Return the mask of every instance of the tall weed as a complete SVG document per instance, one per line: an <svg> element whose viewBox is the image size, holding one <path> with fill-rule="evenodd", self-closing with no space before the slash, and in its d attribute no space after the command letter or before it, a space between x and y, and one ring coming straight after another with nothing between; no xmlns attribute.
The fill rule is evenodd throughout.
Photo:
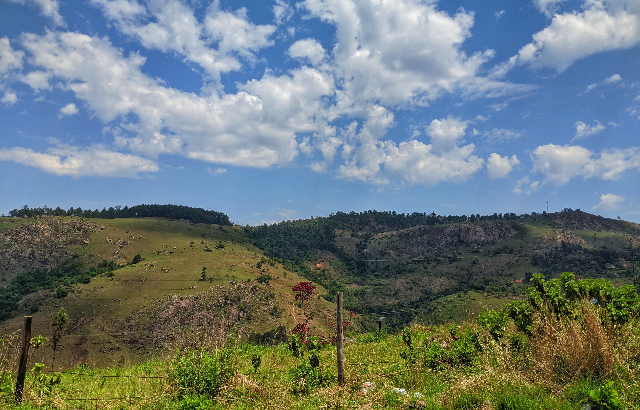
<svg viewBox="0 0 640 410"><path fill-rule="evenodd" d="M550 380L560 383L564 383L584 377L601 378L608 376L613 372L615 363L612 342L600 320L597 309L588 302L582 302L580 319L559 318L553 315L539 316L534 325L534 336L531 341L533 370L540 380Z"/></svg>

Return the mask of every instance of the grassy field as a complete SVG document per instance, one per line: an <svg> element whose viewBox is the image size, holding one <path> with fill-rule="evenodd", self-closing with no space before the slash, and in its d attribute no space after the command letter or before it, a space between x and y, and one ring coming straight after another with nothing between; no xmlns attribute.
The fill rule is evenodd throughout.
<svg viewBox="0 0 640 410"><path fill-rule="evenodd" d="M214 395L189 394L181 380L175 378L177 363L175 356L134 365L97 369L81 366L64 372L61 382L47 389L30 374L27 380L24 406L15 406L8 392L0 400L9 409L49 408L64 409L384 409L480 409L490 410L555 409L577 410L586 408L590 392L599 390L609 381L620 398L618 409L640 409L640 371L637 360L640 338L637 322L618 330L626 335L627 341L607 347L615 362L605 374L584 372L562 379L552 376L557 364L550 358L539 358L539 352L548 340L537 343L533 340L531 350L517 351L510 347L509 340L495 341L481 328L474 324L437 327L412 327L400 335L368 334L350 335L345 347L345 387L337 386L335 346L329 346L318 350L319 364L314 374L308 371L308 354L296 358L286 344L270 347L231 343L227 348L230 353L230 371ZM477 334L480 348L472 354L467 362L448 359L435 359L428 353L436 343L450 358L465 334ZM572 350L575 355L588 355L584 347ZM573 342L586 340L589 336L583 333L574 337ZM258 368L254 366L256 356L261 359Z"/></svg>

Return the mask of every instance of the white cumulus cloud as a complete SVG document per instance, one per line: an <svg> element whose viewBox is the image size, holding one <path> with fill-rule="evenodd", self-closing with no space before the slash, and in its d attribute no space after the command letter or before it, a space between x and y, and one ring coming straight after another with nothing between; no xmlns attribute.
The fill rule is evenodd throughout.
<svg viewBox="0 0 640 410"><path fill-rule="evenodd" d="M640 170L640 148L617 149L605 150L599 153L595 153L583 147L573 145L563 146L548 144L537 148L530 154L533 162L533 172L539 172L545 176L544 183L549 183L558 186L567 184L572 178L579 177L586 179L594 177L606 180L614 180L620 178L625 171L632 169Z"/></svg>
<svg viewBox="0 0 640 410"><path fill-rule="evenodd" d="M183 56L185 60L200 65L217 85L220 80L220 74L241 69L242 64L241 60L254 60L256 51L273 43L269 38L276 28L272 25L255 25L248 20L246 9L242 8L233 12L220 9L217 1L209 7L202 23L197 19L193 9L184 2L176 0L149 0L145 2L134 0L91 0L101 8L106 18L114 22L117 29L123 33L136 39L146 48L159 50L165 52L171 51Z"/></svg>
<svg viewBox="0 0 640 410"><path fill-rule="evenodd" d="M614 74L609 77L606 78L602 83L598 83L590 84L584 92L579 95L584 94L585 94L590 92L597 87L603 85L611 84L615 84L621 81L622 81L622 77L618 74Z"/></svg>
<svg viewBox="0 0 640 410"><path fill-rule="evenodd" d="M21 81L27 84L36 91L47 89L47 90L51 88L49 82L51 74L41 71L33 71L21 77Z"/></svg>
<svg viewBox="0 0 640 410"><path fill-rule="evenodd" d="M204 10L194 10L198 2L171 0L91 0L116 29L145 48L179 56L194 69L205 73L203 88L199 94L170 87L144 72L146 50L125 53L106 38L73 32L47 31L42 34L24 33L19 41L29 56L29 67L20 78L38 92L60 87L73 93L84 109L105 123L105 135L112 136L115 148L151 159L161 154L179 155L221 165L265 167L289 163L301 153L311 159L311 169L376 184L422 184L430 186L444 181L463 182L484 166L485 160L475 154L475 145L464 142L468 122L452 116L435 120L424 129L430 141L419 141L420 131L404 143L388 139L387 134L395 124L393 108L424 106L447 92L468 98L495 97L527 91L533 87L484 78L482 66L494 56L493 49L467 54L462 45L470 37L475 15L461 8L454 13L439 10L436 2L415 0L382 1L338 0L306 0L295 5L305 18L318 18L336 27L334 47L325 49L316 38L296 40L286 52L301 65L286 72L266 70L261 77L235 84L235 93L225 93L220 76L262 59L261 50L272 45L276 25L252 23L246 9L224 9L215 1ZM282 24L294 10L288 2L277 0L273 9L277 24ZM501 139L516 138L518 133L494 129Z"/></svg>
<svg viewBox="0 0 640 410"><path fill-rule="evenodd" d="M325 124L318 114L324 107L321 97L334 93L333 77L312 68L304 67L278 77L268 74L259 80L254 80L239 86L240 90L237 94L213 94L201 96L167 87L142 73L140 68L146 60L135 52L126 57L106 39L75 33L48 32L43 35L23 34L22 45L33 54L33 64L42 69L42 77L56 76L80 100L103 121L114 136L116 144L148 157L154 157L161 153L170 153L211 162L254 167L265 167L291 161L298 153L296 132L314 132ZM135 120L126 119L129 114L135 114Z"/></svg>
<svg viewBox="0 0 640 410"><path fill-rule="evenodd" d="M597 134L605 129L605 126L600 123L600 122L595 119L596 125L591 126L581 121L576 122L575 125L576 129L576 133L572 141L588 136Z"/></svg>
<svg viewBox="0 0 640 410"><path fill-rule="evenodd" d="M615 74L607 78L602 82L605 84L609 84L616 83L620 81L622 81L622 77L618 74Z"/></svg>
<svg viewBox="0 0 640 410"><path fill-rule="evenodd" d="M559 8L559 4L567 0L532 0L537 9L543 13L548 17L551 18Z"/></svg>
<svg viewBox="0 0 640 410"><path fill-rule="evenodd" d="M78 109L74 103L71 103L66 105L60 109L60 116L70 116L78 113Z"/></svg>
<svg viewBox="0 0 640 410"><path fill-rule="evenodd" d="M274 16L276 24L280 25L284 22L290 19L294 12L294 11L290 4L283 0L276 0L274 5L272 9Z"/></svg>
<svg viewBox="0 0 640 410"><path fill-rule="evenodd" d="M379 136L385 133L387 128L393 125L393 115L382 108L378 108L377 115L372 116L364 125L360 133L355 132L355 124L351 124L350 131L353 140L359 140L362 145L346 144L343 148L344 164L339 167L339 177L364 181L380 185L386 185L393 181L402 186L422 185L433 186L446 181L458 183L466 181L483 166L484 160L474 155L475 144L461 145L460 140L465 134L468 122L452 117L432 121L426 129L427 134L431 137L431 145L414 139L397 144L392 141L379 141Z"/></svg>
<svg viewBox="0 0 640 410"><path fill-rule="evenodd" d="M514 155L510 158L507 156L501 156L496 153L492 153L488 159L487 168L490 178L494 179L506 177L512 171L514 167L520 164L520 161L518 160L516 155Z"/></svg>
<svg viewBox="0 0 640 410"><path fill-rule="evenodd" d="M158 172L159 168L154 161L134 155L117 152L99 145L83 148L65 145L49 148L46 153L38 152L28 149L17 147L6 149L0 149L0 161L13 161L24 165L36 167L46 172L62 176L71 176L76 178L86 176L124 177L135 178L141 173Z"/></svg>
<svg viewBox="0 0 640 410"><path fill-rule="evenodd" d="M608 193L600 196L600 202L596 205L592 207L592 209L613 210L618 209L620 204L624 201L624 197L614 194Z"/></svg>
<svg viewBox="0 0 640 410"><path fill-rule="evenodd" d="M427 105L444 92L459 92L471 96L496 96L531 89L531 87L497 82L478 75L482 65L494 56L493 50L486 50L469 56L460 49L462 44L471 34L470 30L474 22L473 13L461 9L454 15L438 10L436 2L426 2L415 0L379 1L373 2L349 0L307 0L301 3L310 16L319 18L328 23L336 26L337 43L332 51L333 61L345 79L344 86L338 95L339 108L357 110L372 102L389 107L397 105Z"/></svg>
<svg viewBox="0 0 640 410"><path fill-rule="evenodd" d="M325 50L319 42L311 38L309 39L299 40L290 46L288 52L292 58L305 59L309 61L313 65L319 65L326 56Z"/></svg>
<svg viewBox="0 0 640 410"><path fill-rule="evenodd" d="M607 51L631 48L640 43L640 6L637 1L629 0L585 0L582 12L568 12L553 15L550 25L541 31L533 35L533 41L520 49L518 54L494 68L493 76L497 78L506 74L510 69L519 64L528 64L534 68L547 67L554 68L558 72L563 72L576 61L594 54ZM538 3L546 7L551 4L555 6L555 1L542 1Z"/></svg>
<svg viewBox="0 0 640 410"><path fill-rule="evenodd" d="M19 4L31 7L36 7L40 10L40 14L46 17L51 19L56 25L61 26L65 25L64 19L62 17L59 12L59 2L56 0L8 0L8 1Z"/></svg>
<svg viewBox="0 0 640 410"><path fill-rule="evenodd" d="M18 69L22 68L22 60L24 56L24 52L20 50L15 50L11 47L9 39L6 37L2 37L0 40L0 79L9 72Z"/></svg>
<svg viewBox="0 0 640 410"><path fill-rule="evenodd" d="M1 100L0 101L1 102L7 105L11 105L15 104L18 100L16 93L11 90L6 90Z"/></svg>
<svg viewBox="0 0 640 410"><path fill-rule="evenodd" d="M526 176L517 181L516 187L511 191L519 195L525 193L528 195L538 190L541 184L541 182L537 180L533 181L531 179L529 176Z"/></svg>

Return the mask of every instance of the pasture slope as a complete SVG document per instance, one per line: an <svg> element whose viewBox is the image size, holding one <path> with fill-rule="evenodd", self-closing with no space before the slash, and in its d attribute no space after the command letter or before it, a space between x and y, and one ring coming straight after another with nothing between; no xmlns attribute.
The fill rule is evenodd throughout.
<svg viewBox="0 0 640 410"><path fill-rule="evenodd" d="M281 265L265 259L261 251L251 244L239 227L199 224L151 218L141 219L83 219L72 217L40 217L33 220L20 220L17 227L15 221L4 219L2 229L5 237L13 237L16 232L47 232L62 224L73 224L88 227L80 236L81 240L69 241L67 236L55 244L74 261L80 261L86 266L96 266L105 261L112 262L116 269L92 278L88 283L72 285L66 297L57 298L55 290L43 290L24 297L19 303L14 318L4 321L0 327L5 333L22 328L22 315L33 315L33 335L51 336L50 315L64 306L69 316L69 325L56 358L56 368L65 368L84 363L94 366L109 366L136 362L176 346L190 338L217 338L220 334L233 333L245 337L254 331L263 333L282 325L289 329L302 318L292 307L292 287L303 279L294 272L286 272ZM320 318L331 310L331 304L320 298L310 301L315 317ZM40 240L14 254L26 255L43 252ZM51 352L37 350L33 359L46 361ZM326 327L322 319L314 319L310 325L320 331ZM136 264L131 263L136 255L141 255L142 261ZM206 280L202 281L202 271L206 266Z"/></svg>

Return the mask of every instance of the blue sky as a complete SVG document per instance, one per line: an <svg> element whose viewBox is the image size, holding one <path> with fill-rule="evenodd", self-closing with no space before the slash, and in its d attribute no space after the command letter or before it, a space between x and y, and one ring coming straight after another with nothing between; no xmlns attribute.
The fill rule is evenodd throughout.
<svg viewBox="0 0 640 410"><path fill-rule="evenodd" d="M227 213L233 222L245 225L372 209L459 215L542 211L569 208L640 222L640 4L637 0L422 1L406 0L206 1L202 0L0 0L0 213L25 205L91 209L147 203L190 205Z"/></svg>

